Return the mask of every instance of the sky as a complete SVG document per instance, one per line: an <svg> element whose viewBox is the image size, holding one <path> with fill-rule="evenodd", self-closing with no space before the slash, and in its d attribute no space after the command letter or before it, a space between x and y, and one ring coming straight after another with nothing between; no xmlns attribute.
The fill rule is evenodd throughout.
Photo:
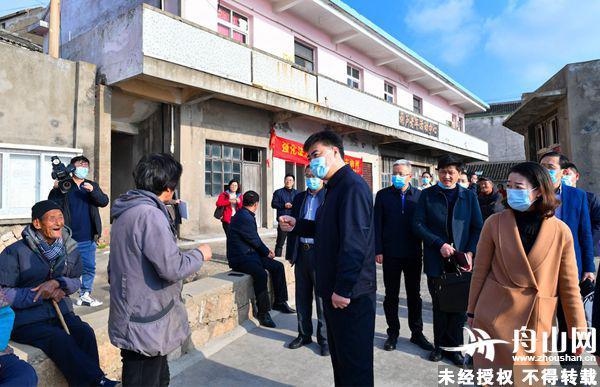
<svg viewBox="0 0 600 387"><path fill-rule="evenodd" d="M600 0L385 0L343 0L351 6L488 103L520 99L522 93L534 90L566 64L575 62L600 59ZM0 15L12 12L24 7L48 4L48 0L0 0Z"/></svg>

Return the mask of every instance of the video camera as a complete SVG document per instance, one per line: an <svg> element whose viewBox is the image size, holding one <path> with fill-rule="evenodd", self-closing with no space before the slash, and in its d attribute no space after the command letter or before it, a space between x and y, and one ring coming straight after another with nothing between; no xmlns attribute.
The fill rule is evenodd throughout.
<svg viewBox="0 0 600 387"><path fill-rule="evenodd" d="M73 175L76 169L73 165L70 164L66 166L63 164L58 156L51 157L52 167L52 179L57 180L58 182L58 186L62 193L66 193L75 187L74 186Z"/></svg>

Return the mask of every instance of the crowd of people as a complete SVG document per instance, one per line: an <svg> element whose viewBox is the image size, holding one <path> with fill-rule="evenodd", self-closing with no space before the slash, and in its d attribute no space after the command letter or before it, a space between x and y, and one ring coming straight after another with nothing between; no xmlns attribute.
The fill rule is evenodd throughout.
<svg viewBox="0 0 600 387"><path fill-rule="evenodd" d="M556 318L560 332L591 325L600 329L600 304L586 317L579 288L595 284L594 250L600 249L600 199L575 187L581 177L576 166L556 151L544 155L539 161L516 164L507 175L507 190L486 177L466 173L462 160L452 155L441 156L437 163L437 183L429 172L414 177L411 162L402 159L394 162L391 184L374 195L366 182L345 163L343 139L329 130L312 134L304 144L309 163L303 171L307 189L297 192L293 175L285 176L284 187L275 191L270 205L277 211L277 241L273 251L260 238L255 215L262 198L252 190L242 192L240 182L232 179L216 202L215 217L221 221L226 236L227 259L231 269L252 276L258 323L265 327L276 328L269 310L297 315L298 334L286 347L294 350L312 342L314 331L322 356L330 356L336 385L374 385L373 350L376 311L377 265L381 265L385 290L383 305L388 330L383 350L395 351L400 335L399 304L402 275L406 292L410 342L427 352L434 363L444 358L461 367L466 362L460 352L447 349L462 346L464 326L485 330L491 337L512 343L498 346L493 364L480 353L473 357L474 368L514 367L513 334L523 326L538 333L549 332ZM92 297L95 268L95 248L102 229L98 209L110 202L97 183L87 179L89 160L80 155L72 160L75 188L65 193L56 185L47 199L33 205L30 224L23 230L22 238L0 253L0 385L35 386L38 381L33 368L16 357L8 345L9 339L40 348L56 365L70 385L114 386L118 382L108 379L100 366L95 331L76 315L70 295L77 295L75 305L94 307L102 303ZM191 334L181 295L183 281L213 256L208 244L183 252L177 245L177 218L170 210L182 172L182 165L168 154L144 155L133 171L135 187L112 202L111 245L108 268L110 289L109 338L121 352L122 369L121 382L124 386L167 386L170 379L167 355L182 345ZM433 343L423 333L422 271L426 275L433 311ZM284 266L276 257L282 257L286 240L285 257L294 267L296 311L289 306ZM569 343L563 353L581 355L582 349ZM581 368L581 361L561 361L561 366ZM317 323L313 328L313 301L316 305ZM269 277L274 291L272 300L267 289ZM538 359L530 364L541 367L546 363Z"/></svg>

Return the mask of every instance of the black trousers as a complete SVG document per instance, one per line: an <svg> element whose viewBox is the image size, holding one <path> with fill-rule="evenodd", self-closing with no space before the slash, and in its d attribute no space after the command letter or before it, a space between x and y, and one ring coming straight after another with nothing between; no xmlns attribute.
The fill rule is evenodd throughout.
<svg viewBox="0 0 600 387"><path fill-rule="evenodd" d="M96 385L104 375L100 368L96 338L93 329L73 313L64 314L64 320L70 331L70 336L62 328L58 319L53 319L21 326L12 330L12 337L14 341L33 346L40 349L50 358L63 374L70 386L83 386Z"/></svg>
<svg viewBox="0 0 600 387"><path fill-rule="evenodd" d="M386 320L388 326L387 333L389 337L398 338L400 330L400 324L398 313L399 297L402 273L404 273L405 288L407 297L408 319L409 327L412 335L421 335L423 330L422 311L422 302L420 291L422 261L420 257L410 258L398 258L385 256L383 262L383 277L385 289L385 296L383 304Z"/></svg>
<svg viewBox="0 0 600 387"><path fill-rule="evenodd" d="M559 297L558 301L557 312L557 319L559 334L559 338L562 337L562 332L566 332L568 337L570 337L571 333L568 328L565 315ZM560 364L562 368L568 369L572 369L581 370L582 366L582 360L560 360ZM568 350L559 352L559 355L564 355L575 356L574 353L576 348L573 347L571 339L567 339L567 342L565 346ZM559 348L563 345L559 342Z"/></svg>
<svg viewBox="0 0 600 387"><path fill-rule="evenodd" d="M316 303L317 319L317 340L320 345L326 342L326 325L323 313L323 299L316 294L316 274L315 272L316 262L314 247L305 250L305 245L301 243L298 248L298 257L295 263L295 288L296 292L295 296L298 322L298 330L299 334L305 337L311 337L313 333L312 312L313 294Z"/></svg>
<svg viewBox="0 0 600 387"><path fill-rule="evenodd" d="M275 255L278 257L282 257L283 247L286 241L287 236L287 232L283 231L278 225L277 232L277 234L275 250Z"/></svg>
<svg viewBox="0 0 600 387"><path fill-rule="evenodd" d="M365 295L352 299L350 304L345 309L337 309L333 307L330 299L324 301L324 312L327 325L328 339L334 375L335 386L374 386L373 359L373 347L375 324L375 293Z"/></svg>
<svg viewBox="0 0 600 387"><path fill-rule="evenodd" d="M125 387L159 387L168 386L170 381L170 373L166 355L150 357L132 351L121 349L122 365L122 385Z"/></svg>
<svg viewBox="0 0 600 387"><path fill-rule="evenodd" d="M222 222L222 227L226 236L227 237L228 237L230 225L230 223Z"/></svg>
<svg viewBox="0 0 600 387"><path fill-rule="evenodd" d="M38 378L34 369L30 364L20 359L13 354L7 354L5 355L0 355L0 386L5 387L36 387L38 384Z"/></svg>
<svg viewBox="0 0 600 387"><path fill-rule="evenodd" d="M433 310L434 345L436 348L441 347L455 347L463 344L463 328L466 322L467 317L465 312L456 313L446 312L440 310L439 298L433 282L433 277L428 277L427 281L430 294L432 298Z"/></svg>
<svg viewBox="0 0 600 387"><path fill-rule="evenodd" d="M258 259L249 259L246 261L238 264L232 265L232 269L252 276L253 280L254 290L256 298L260 298L260 295L268 290L268 286L267 281L268 277L265 271L268 271L272 281L274 296L274 303L280 303L288 301L287 286L284 267L281 262L265 257L261 257Z"/></svg>

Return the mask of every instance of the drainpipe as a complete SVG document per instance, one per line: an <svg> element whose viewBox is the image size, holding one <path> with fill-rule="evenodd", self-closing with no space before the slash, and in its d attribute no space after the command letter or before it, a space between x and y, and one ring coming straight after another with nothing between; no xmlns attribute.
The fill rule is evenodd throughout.
<svg viewBox="0 0 600 387"><path fill-rule="evenodd" d="M48 53L52 58L59 58L60 42L60 0L50 0L50 17L49 30Z"/></svg>

